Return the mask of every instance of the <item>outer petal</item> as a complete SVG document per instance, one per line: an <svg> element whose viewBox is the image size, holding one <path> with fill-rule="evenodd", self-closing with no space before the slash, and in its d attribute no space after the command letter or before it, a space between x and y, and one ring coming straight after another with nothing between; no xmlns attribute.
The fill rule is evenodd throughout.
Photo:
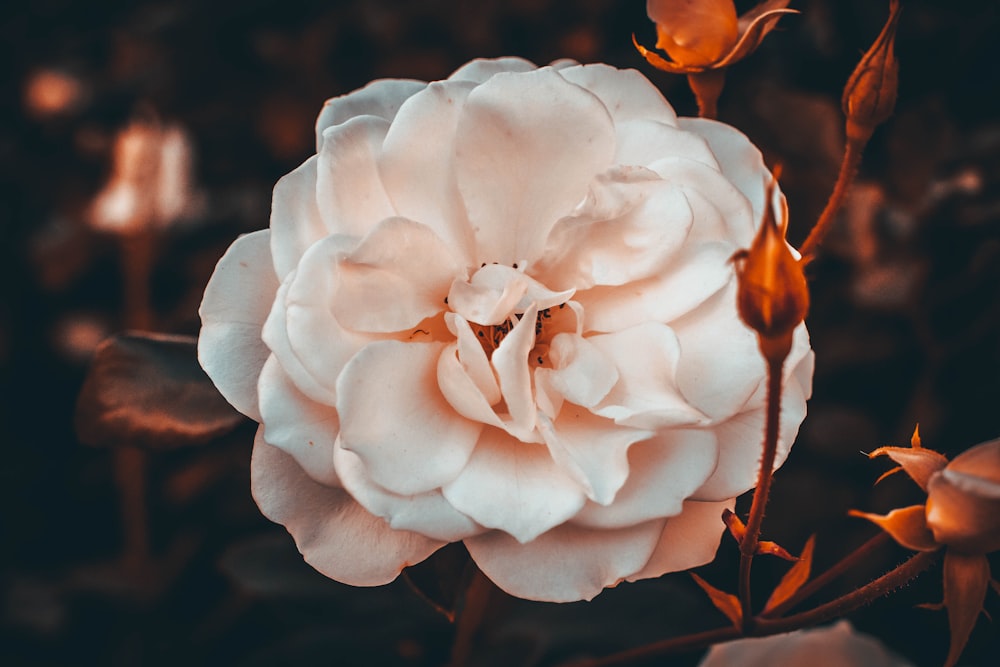
<svg viewBox="0 0 1000 667"><path fill-rule="evenodd" d="M531 273L554 289L586 289L594 285L618 285L647 277L660 270L682 247L694 220L691 209L684 194L669 183L658 179L654 173L644 169L625 168L612 170L598 177L575 215L563 218L554 225L546 243L546 249L539 262L530 267Z"/></svg>
<svg viewBox="0 0 1000 667"><path fill-rule="evenodd" d="M401 108L386 136L378 162L379 170L388 196L398 214L430 226L462 262L463 266L471 266L474 261L474 238L464 204L458 191L455 168L455 134L465 101L475 84L455 81L432 83L409 99Z"/></svg>
<svg viewBox="0 0 1000 667"><path fill-rule="evenodd" d="M270 224L271 236L271 251L278 280L282 281L294 270L307 248L331 232L321 215L317 203L317 156L312 156L296 169L280 179L273 190Z"/></svg>
<svg viewBox="0 0 1000 667"><path fill-rule="evenodd" d="M364 464L358 456L337 445L333 457L344 486L356 500L370 512L386 520L394 530L409 530L431 538L452 542L480 533L484 530L468 517L455 510L444 498L439 490L408 496L392 493L371 481Z"/></svg>
<svg viewBox="0 0 1000 667"><path fill-rule="evenodd" d="M447 247L430 228L405 218L393 217L381 221L361 242L356 249L339 262L338 286L331 303L333 313L339 323L351 329L369 332L398 332L416 327L421 321L442 311L451 283L464 275Z"/></svg>
<svg viewBox="0 0 1000 667"><path fill-rule="evenodd" d="M687 570L710 562L714 559L719 546L724 528L724 524L721 517L724 510L733 508L735 503L734 499L720 502L708 502L686 501L682 513L667 520L656 548L644 567L627 578L628 582L661 576L666 573Z"/></svg>
<svg viewBox="0 0 1000 667"><path fill-rule="evenodd" d="M485 527L501 529L523 543L533 540L546 531L572 517L584 504L585 497L582 487L560 469L544 446L521 442L499 429L486 427L466 467L456 479L443 487L444 497L457 509Z"/></svg>
<svg viewBox="0 0 1000 667"><path fill-rule="evenodd" d="M402 568L422 561L444 544L412 532L392 530L383 520L368 513L342 489L323 486L307 476L289 455L263 441L259 429L251 462L251 484L254 498L263 514L272 520L285 526L292 535L306 562L325 575L338 581L357 586L373 586L386 584L394 580Z"/></svg>
<svg viewBox="0 0 1000 667"><path fill-rule="evenodd" d="M483 83L497 74L508 72L527 72L537 69L537 65L525 59L518 57L504 57L493 59L474 59L453 72L447 80L468 81L478 83Z"/></svg>
<svg viewBox="0 0 1000 667"><path fill-rule="evenodd" d="M426 86L425 82L420 81L396 79L381 79L372 82L363 88L344 95L327 100L318 117L316 125L317 145L317 153L322 148L324 131L328 128L342 123L354 117L365 115L377 116L391 122L404 101Z"/></svg>
<svg viewBox="0 0 1000 667"><path fill-rule="evenodd" d="M669 156L676 156L701 163L714 169L719 169L719 163L706 141L700 136L661 122L643 119L616 124L617 145L615 159L616 164L646 166Z"/></svg>
<svg viewBox="0 0 1000 667"><path fill-rule="evenodd" d="M257 381L261 369L270 352L261 339L261 331L278 289L278 281L273 271L270 250L270 231L262 230L237 239L220 260L207 286L199 311L202 323L198 344L199 361L222 395L239 411L257 421L261 420L258 408Z"/></svg>
<svg viewBox="0 0 1000 667"><path fill-rule="evenodd" d="M264 365L260 377L259 389L264 441L277 447L293 457L298 465L314 480L328 486L339 486L338 476L334 468L334 445L339 429L339 421L336 411L333 407L312 401L297 389L278 362L277 358L272 355Z"/></svg>
<svg viewBox="0 0 1000 667"><path fill-rule="evenodd" d="M559 70L560 75L568 81L584 88L596 95L609 111L616 125L633 120L650 120L676 127L678 119L673 109L660 92L648 79L635 69L620 70L606 64L590 64L567 67Z"/></svg>
<svg viewBox="0 0 1000 667"><path fill-rule="evenodd" d="M593 530L569 524L556 527L526 544L521 544L508 535L496 531L468 539L465 543L473 559L483 572L504 591L519 598L552 602L568 602L592 599L605 588L614 586L633 573L642 568L655 548L665 522L658 520L616 530Z"/></svg>
<svg viewBox="0 0 1000 667"><path fill-rule="evenodd" d="M351 359L337 381L337 406L341 421L341 446L362 458L373 481L391 491L403 495L419 494L435 489L454 479L465 466L476 443L483 425L457 415L437 388L437 361L444 347L443 343L406 343L395 341L380 341L368 345Z"/></svg>
<svg viewBox="0 0 1000 667"><path fill-rule="evenodd" d="M362 237L381 220L396 214L383 186L376 162L390 122L374 116L361 116L327 129L324 133L323 145L317 156L317 180L315 197L325 226L330 232Z"/></svg>
<svg viewBox="0 0 1000 667"><path fill-rule="evenodd" d="M520 74L500 73L474 89L468 98L456 134L456 168L459 189L474 227L477 246L477 262L509 264L537 257L552 225L582 200L593 177L610 166L615 144L613 125L605 107L594 95L568 82L549 68Z"/></svg>
<svg viewBox="0 0 1000 667"><path fill-rule="evenodd" d="M628 480L610 505L605 507L589 502L572 521L574 524L597 528L614 528L626 526L657 518L670 517L680 514L686 501L714 471L719 459L719 449L714 434L708 430L667 429L659 433L652 439L634 444L628 451Z"/></svg>

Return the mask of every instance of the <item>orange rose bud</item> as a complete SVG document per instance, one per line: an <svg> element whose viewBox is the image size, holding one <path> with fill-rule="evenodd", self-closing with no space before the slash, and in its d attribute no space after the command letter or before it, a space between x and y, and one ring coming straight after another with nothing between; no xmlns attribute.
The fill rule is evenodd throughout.
<svg viewBox="0 0 1000 667"><path fill-rule="evenodd" d="M692 66L708 66L718 61L736 45L738 37L738 18L733 0L647 0L647 15L656 23L658 40L655 47L663 50L677 63Z"/></svg>
<svg viewBox="0 0 1000 667"><path fill-rule="evenodd" d="M962 553L973 554L985 554L1000 550L1000 438L973 447L959 455L940 470L931 475L927 484L928 498L926 506L926 521L937 542Z"/></svg>
<svg viewBox="0 0 1000 667"><path fill-rule="evenodd" d="M847 82L842 99L842 107L847 119L847 140L866 142L877 126L889 118L893 112L897 95L898 83L898 64L894 52L894 45L900 11L899 0L891 0L889 16L885 25L873 44L864 55Z"/></svg>
<svg viewBox="0 0 1000 667"><path fill-rule="evenodd" d="M809 293L801 262L793 254L785 239L785 227L777 224L773 211L773 193L775 185L773 180L768 188L765 200L772 205L766 206L761 227L749 249L736 253L738 286L737 298L740 317L747 325L758 333L761 349L768 361L777 361L784 358L790 350L793 330L805 319L809 304Z"/></svg>

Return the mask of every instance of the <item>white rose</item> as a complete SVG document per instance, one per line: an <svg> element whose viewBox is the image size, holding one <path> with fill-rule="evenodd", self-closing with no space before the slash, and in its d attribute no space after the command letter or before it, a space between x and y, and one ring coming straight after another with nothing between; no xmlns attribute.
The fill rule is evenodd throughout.
<svg viewBox="0 0 1000 667"><path fill-rule="evenodd" d="M724 123L680 118L639 72L563 61L542 69L522 59L474 60L438 83L383 79L327 103L317 121L317 153L275 186L270 228L239 238L220 261L201 305L200 361L226 399L260 424L252 458L252 492L263 513L289 530L308 563L333 579L355 585L383 585L448 542L463 541L480 569L501 588L516 596L547 601L587 600L609 586L711 562L721 539L721 511L755 483L764 425L764 368L754 334L737 318L732 254L750 245L762 213L769 174L748 138ZM802 326L787 364L779 462L783 461L804 415L812 374L812 354Z"/></svg>

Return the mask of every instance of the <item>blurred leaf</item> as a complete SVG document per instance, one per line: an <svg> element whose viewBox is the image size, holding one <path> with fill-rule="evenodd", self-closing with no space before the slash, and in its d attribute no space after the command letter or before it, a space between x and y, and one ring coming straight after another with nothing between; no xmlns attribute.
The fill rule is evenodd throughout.
<svg viewBox="0 0 1000 667"><path fill-rule="evenodd" d="M765 606L763 611L766 612L780 605L787 600L805 584L810 575L816 535L812 535L807 541L798 560L784 576L772 593Z"/></svg>
<svg viewBox="0 0 1000 667"><path fill-rule="evenodd" d="M424 561L403 570L404 578L420 597L430 604L434 609L447 617L449 621L454 622L458 604L469 583L473 571L470 557L463 543L456 542L441 548Z"/></svg>
<svg viewBox="0 0 1000 667"><path fill-rule="evenodd" d="M714 587L696 574L691 573L691 576L695 581L708 595L714 606L727 616L734 626L739 628L742 621L742 608L739 599L734 595L720 590Z"/></svg>
<svg viewBox="0 0 1000 667"><path fill-rule="evenodd" d="M233 430L245 419L227 403L198 364L195 338L134 332L128 332L107 338L96 349L78 398L75 419L77 433L83 443L98 446L134 445L152 449L171 449L207 443Z"/></svg>

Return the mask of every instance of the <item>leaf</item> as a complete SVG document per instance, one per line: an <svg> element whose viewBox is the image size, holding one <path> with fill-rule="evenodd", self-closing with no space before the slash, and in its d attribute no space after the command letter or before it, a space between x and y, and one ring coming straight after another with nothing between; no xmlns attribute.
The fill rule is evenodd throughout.
<svg viewBox="0 0 1000 667"><path fill-rule="evenodd" d="M759 541L756 550L756 555L768 555L775 556L784 560L792 562L799 560L795 557L783 547L777 543L772 541Z"/></svg>
<svg viewBox="0 0 1000 667"><path fill-rule="evenodd" d="M739 599L735 595L719 590L694 573L690 573L691 576L700 587L706 592L714 606L727 616L736 628L740 628L742 624L742 609Z"/></svg>
<svg viewBox="0 0 1000 667"><path fill-rule="evenodd" d="M417 594L437 611L447 617L449 621L454 622L458 603L468 584L473 570L469 567L471 559L463 543L457 542L445 546L420 563L405 568L402 573L405 580Z"/></svg>
<svg viewBox="0 0 1000 667"><path fill-rule="evenodd" d="M727 508L722 514L722 518L729 532L738 544L741 544L746 532L746 526L736 514Z"/></svg>
<svg viewBox="0 0 1000 667"><path fill-rule="evenodd" d="M849 510L848 515L866 519L876 524L885 531L902 546L917 551L932 551L941 547L935 542L934 537L927 525L925 505L915 505L894 510L885 516L881 515L866 513L855 510Z"/></svg>
<svg viewBox="0 0 1000 667"><path fill-rule="evenodd" d="M943 603L947 610L951 637L951 643L945 667L953 667L957 662L970 636L980 612L982 611L990 575L989 562L985 556L959 554L950 549L945 552L943 572L944 599Z"/></svg>
<svg viewBox="0 0 1000 667"><path fill-rule="evenodd" d="M764 608L765 613L779 606L794 595L808 580L810 575L815 543L815 535L812 535L807 541L798 560L784 576L772 593Z"/></svg>
<svg viewBox="0 0 1000 667"><path fill-rule="evenodd" d="M96 349L78 398L75 417L76 430L81 441L94 446L119 446L130 445L162 450L205 444L237 428L245 419L224 400L197 362L196 338L135 332L128 332L107 338Z"/></svg>

